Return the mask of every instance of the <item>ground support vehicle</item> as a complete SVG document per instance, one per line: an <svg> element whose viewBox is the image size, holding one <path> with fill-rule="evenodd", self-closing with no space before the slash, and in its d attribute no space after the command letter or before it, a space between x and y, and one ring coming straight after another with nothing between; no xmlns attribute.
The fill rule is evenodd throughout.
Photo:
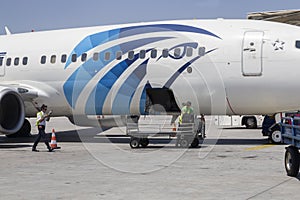
<svg viewBox="0 0 300 200"><path fill-rule="evenodd" d="M264 118L262 126L262 132L263 136L268 136L270 144L271 143L278 144L282 142L281 131L280 125L279 121L277 124L275 117L276 116L272 116L266 115Z"/></svg>
<svg viewBox="0 0 300 200"><path fill-rule="evenodd" d="M157 121L144 123L137 120L128 120L126 124L126 133L130 138L130 144L129 142L131 148L147 147L149 144L149 137L153 138L158 137L167 137L171 139L176 139L176 146L184 148L190 147L194 148L198 147L200 142L203 138L202 135L204 135L203 125L202 125L200 120L196 118L192 118L194 119L190 122L183 122L179 125L171 124L164 121Z"/></svg>
<svg viewBox="0 0 300 200"><path fill-rule="evenodd" d="M281 121L282 142L289 145L290 146L286 147L285 158L284 162L286 171L288 176L296 177L298 175L299 171L300 155L299 151L300 145L300 117L283 117Z"/></svg>

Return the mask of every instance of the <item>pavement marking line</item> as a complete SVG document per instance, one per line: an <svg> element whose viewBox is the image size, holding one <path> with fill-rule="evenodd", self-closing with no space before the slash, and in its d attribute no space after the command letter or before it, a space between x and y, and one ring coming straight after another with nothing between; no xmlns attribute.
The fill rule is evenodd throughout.
<svg viewBox="0 0 300 200"><path fill-rule="evenodd" d="M247 151L259 150L272 147L276 145L274 144L264 144L266 145L262 145L248 148L244 149Z"/></svg>

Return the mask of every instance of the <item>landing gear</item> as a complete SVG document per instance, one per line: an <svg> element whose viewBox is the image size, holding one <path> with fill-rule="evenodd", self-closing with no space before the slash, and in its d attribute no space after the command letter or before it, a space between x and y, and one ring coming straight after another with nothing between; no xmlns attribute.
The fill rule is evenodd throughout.
<svg viewBox="0 0 300 200"><path fill-rule="evenodd" d="M290 146L286 148L285 157L285 168L288 176L296 177L298 175L299 171L299 162L300 156L299 152L297 148L293 146Z"/></svg>
<svg viewBox="0 0 300 200"><path fill-rule="evenodd" d="M7 135L5 135L9 138L25 137L29 137L33 136L31 134L31 126L30 122L26 119L25 119L23 124L20 130L13 134Z"/></svg>

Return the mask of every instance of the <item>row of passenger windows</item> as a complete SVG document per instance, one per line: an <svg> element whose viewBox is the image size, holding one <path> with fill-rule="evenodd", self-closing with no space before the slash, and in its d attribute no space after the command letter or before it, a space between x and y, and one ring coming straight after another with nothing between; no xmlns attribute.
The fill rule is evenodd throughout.
<svg viewBox="0 0 300 200"><path fill-rule="evenodd" d="M6 66L10 66L12 65L17 66L21 64L25 66L26 65L28 64L28 57L24 57L22 58L17 57L13 59L11 58L7 58L6 61ZM0 57L0 66L3 66L4 64L4 58L2 57Z"/></svg>
<svg viewBox="0 0 300 200"><path fill-rule="evenodd" d="M159 56L166 58L170 56L171 55L175 58L179 58L184 56L191 57L193 56L194 50L193 48L186 48L186 51L184 51L180 48L175 48L175 49L171 51L168 49L163 49L160 56L157 49L152 49L150 52L150 57L152 58L156 58ZM122 51L119 51L114 54L110 52L105 52L103 57L104 61L109 61L113 59L121 60L124 55ZM6 66L10 66L12 65L16 66L20 65L21 59L17 57L13 59L11 58L7 58L6 61ZM136 51L129 51L127 54L127 58L130 60L134 60ZM145 59L147 51L145 50L140 50L138 53L140 59ZM58 59L56 55L52 55L51 57L50 55L50 63L54 64L58 62ZM198 50L198 55L202 57L205 53L205 47L200 47ZM92 57L92 60L96 62L100 59L100 54L98 53L94 53ZM61 63L66 63L67 59L67 56L68 55L64 54L59 58ZM76 62L79 60L77 54L72 54L71 57L71 62ZM87 61L87 53L83 53L80 58L80 61L83 62ZM48 56L44 55L41 58L40 63L42 64L46 64L47 62L47 57ZM22 59L22 63L23 65L27 65L28 61L28 57L23 57ZM0 57L0 65L1 67L4 63L3 57Z"/></svg>

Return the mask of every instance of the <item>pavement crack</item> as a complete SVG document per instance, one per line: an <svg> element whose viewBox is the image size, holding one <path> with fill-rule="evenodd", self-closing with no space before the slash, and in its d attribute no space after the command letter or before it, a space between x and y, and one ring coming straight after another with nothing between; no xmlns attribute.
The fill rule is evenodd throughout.
<svg viewBox="0 0 300 200"><path fill-rule="evenodd" d="M248 200L252 199L261 195L275 188L288 182L294 178L290 178L284 181L269 188L260 192L257 194L246 199Z"/></svg>

